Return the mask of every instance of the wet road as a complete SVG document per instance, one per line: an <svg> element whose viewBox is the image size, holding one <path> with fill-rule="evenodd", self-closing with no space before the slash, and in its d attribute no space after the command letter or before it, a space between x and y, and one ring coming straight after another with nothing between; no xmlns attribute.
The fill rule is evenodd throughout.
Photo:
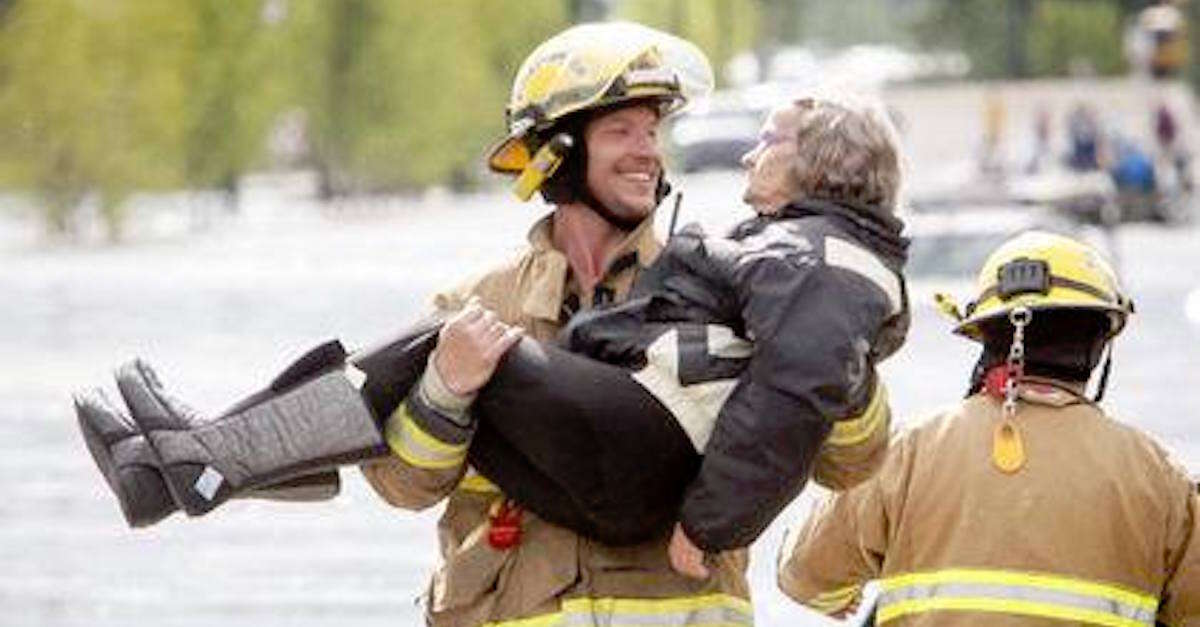
<svg viewBox="0 0 1200 627"><path fill-rule="evenodd" d="M109 370L123 359L140 354L158 366L169 387L202 408L216 410L266 381L287 359L329 336L362 345L415 317L429 292L513 249L540 209L511 203L502 195L355 202L325 209L275 188L250 191L246 217L217 220L198 235L141 233L129 246L73 249L31 245L11 223L0 227L0 291L5 296L0 318L0 567L0 625L419 625L417 601L435 561L434 511L416 514L391 509L375 498L354 471L344 473L344 494L329 503L302 506L251 501L233 503L200 522L176 516L149 530L129 531L77 435L69 395L77 387L108 382ZM1121 231L1117 242L1139 313L1118 343L1108 405L1159 436L1200 470L1200 321L1189 322L1184 312L1189 294L1200 285L1198 231L1136 226ZM968 342L951 338L927 301L929 286L913 284L916 315L909 343L884 369L898 415L909 416L959 397L974 354ZM782 528L778 523L756 544L752 577L761 625L825 624L786 601L774 590L772 564ZM734 175L708 175L682 182L689 192L684 219L731 223L739 185ZM810 490L784 517L805 512L814 497Z"/></svg>

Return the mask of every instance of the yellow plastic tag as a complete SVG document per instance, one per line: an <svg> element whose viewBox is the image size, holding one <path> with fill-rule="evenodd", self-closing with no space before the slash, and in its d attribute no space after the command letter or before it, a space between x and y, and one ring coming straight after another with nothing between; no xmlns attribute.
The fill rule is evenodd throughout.
<svg viewBox="0 0 1200 627"><path fill-rule="evenodd" d="M514 192L521 201L528 201L547 179L551 177L563 161L573 142L570 137L564 133L560 133L540 148L518 177L514 185Z"/></svg>
<svg viewBox="0 0 1200 627"><path fill-rule="evenodd" d="M934 303L939 312L956 322L961 322L964 318L955 299L952 295L945 293L939 292L934 294Z"/></svg>
<svg viewBox="0 0 1200 627"><path fill-rule="evenodd" d="M999 470L1007 474L1013 474L1020 470L1024 465L1026 458L1020 433L1015 423L1010 420L1003 420L994 430L993 439L992 461Z"/></svg>

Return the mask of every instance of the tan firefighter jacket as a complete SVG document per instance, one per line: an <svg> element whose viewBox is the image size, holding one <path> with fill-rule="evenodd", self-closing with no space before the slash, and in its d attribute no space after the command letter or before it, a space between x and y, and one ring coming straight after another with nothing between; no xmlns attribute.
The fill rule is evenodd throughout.
<svg viewBox="0 0 1200 627"><path fill-rule="evenodd" d="M1153 625L1156 619L1168 625L1200 625L1200 529L1197 494L1186 473L1148 436L1111 418L1075 394L1056 387L1025 384L1015 419L1024 447L1025 465L1010 475L992 465L993 431L1002 419L999 400L980 394L916 427L894 443L879 473L845 493L833 495L804 525L790 532L779 557L779 585L789 597L834 616L855 605L866 580L880 580L877 623L904 625Z"/></svg>

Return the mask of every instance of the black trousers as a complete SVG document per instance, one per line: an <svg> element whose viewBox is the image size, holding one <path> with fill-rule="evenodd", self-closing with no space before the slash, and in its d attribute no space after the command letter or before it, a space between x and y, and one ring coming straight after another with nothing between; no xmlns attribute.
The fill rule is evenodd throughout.
<svg viewBox="0 0 1200 627"><path fill-rule="evenodd" d="M698 471L700 459L688 437L668 410L622 369L525 338L510 351L471 409L478 418L478 428L469 450L470 463L516 501L550 521L609 544L637 543L665 532L675 520L683 490Z"/></svg>
<svg viewBox="0 0 1200 627"><path fill-rule="evenodd" d="M491 381L482 389L471 409L478 425L467 454L470 463L511 498L544 519L605 543L617 545L638 543L666 533L676 519L682 492L698 471L701 458L671 413L620 367L578 356L554 345L524 338L505 355ZM439 325L432 323L353 357L351 361L368 375L364 390L378 417L390 416L423 370L436 341Z"/></svg>

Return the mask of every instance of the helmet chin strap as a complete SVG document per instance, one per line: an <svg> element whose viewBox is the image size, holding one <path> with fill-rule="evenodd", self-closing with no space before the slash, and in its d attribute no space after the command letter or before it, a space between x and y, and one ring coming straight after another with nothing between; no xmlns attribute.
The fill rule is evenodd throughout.
<svg viewBox="0 0 1200 627"><path fill-rule="evenodd" d="M637 228L644 220L648 219L649 215L634 219L624 217L619 215L593 195L590 185L585 182L578 191L579 201L587 206L594 212L615 228L628 233ZM655 209L671 191L671 185L666 181L664 176L660 173L656 186L654 204Z"/></svg>

